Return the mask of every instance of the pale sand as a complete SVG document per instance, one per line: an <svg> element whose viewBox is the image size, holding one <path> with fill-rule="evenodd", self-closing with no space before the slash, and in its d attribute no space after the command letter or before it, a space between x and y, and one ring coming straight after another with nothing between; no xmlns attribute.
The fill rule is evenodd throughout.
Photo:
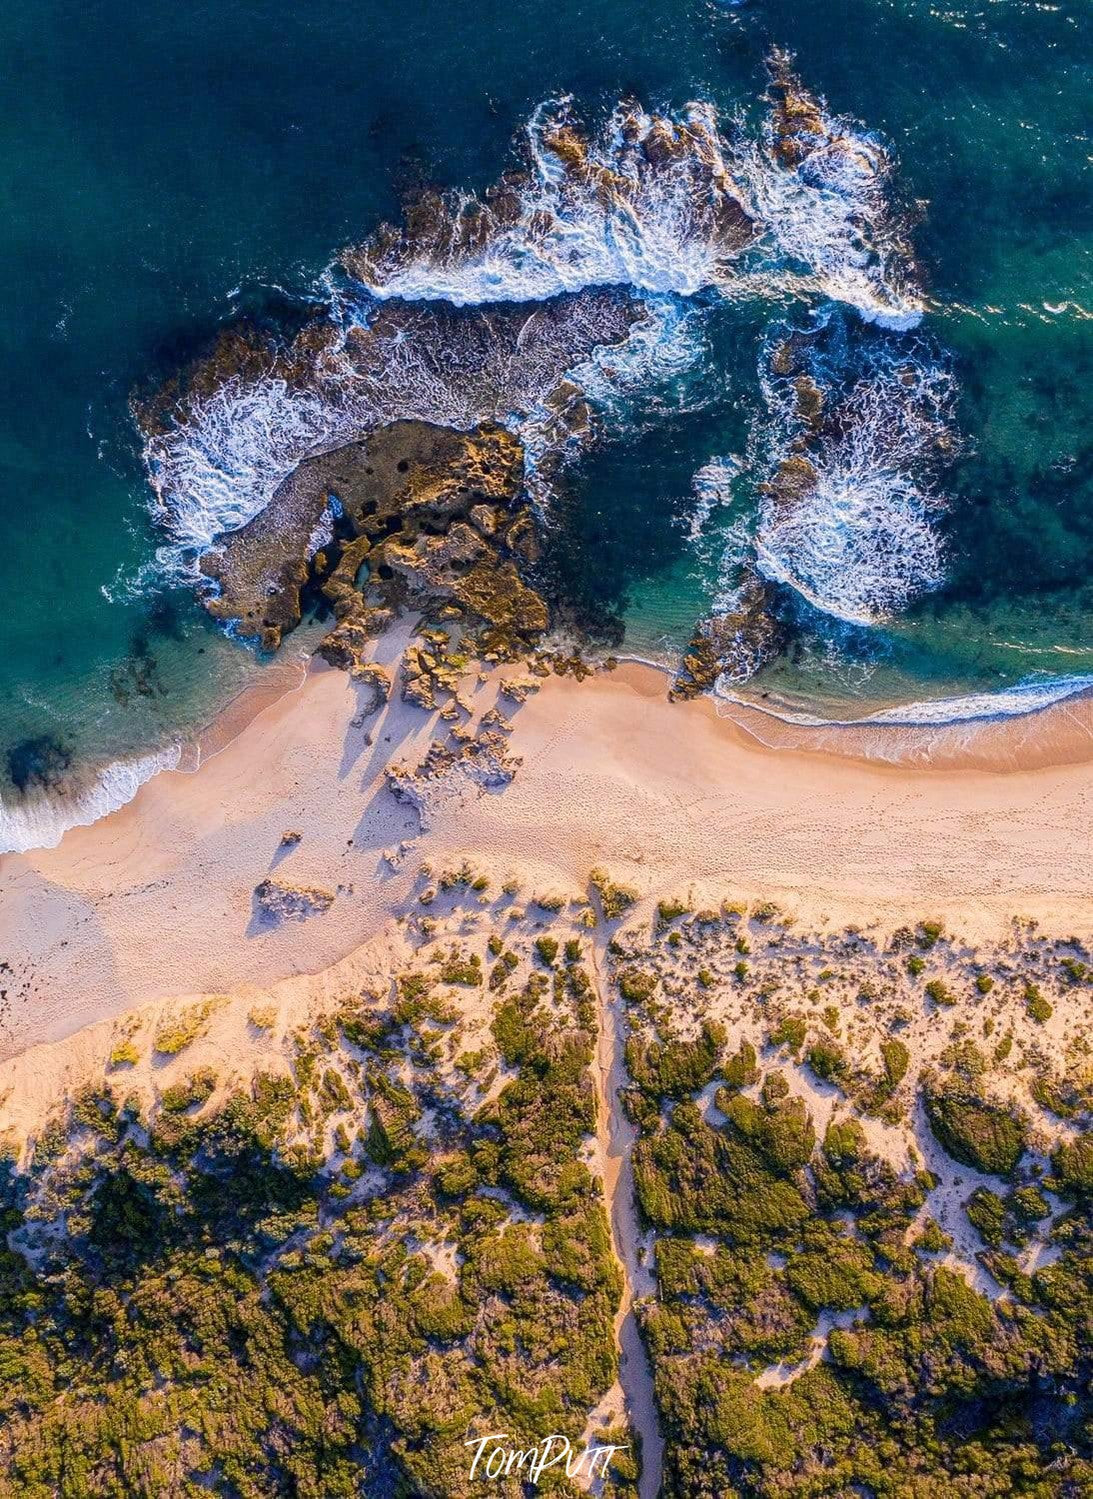
<svg viewBox="0 0 1093 1499"><path fill-rule="evenodd" d="M375 716L360 717L369 700L343 674L321 667L243 727L194 773L164 772L143 787L132 803L92 827L72 829L58 849L0 858L0 926L1 1056L65 1035L96 1020L166 996L220 991L325 969L368 940L414 895L418 867L469 857L503 875L511 867L532 888L582 889L590 866L599 862L651 895L687 884L780 901L807 920L899 922L936 914L974 934L991 935L1015 913L1036 916L1054 931L1090 930L1091 768L1083 763L1005 773L873 764L829 754L765 748L706 702L669 705L661 673L633 666L581 683L552 679L520 709L503 708L516 723L511 746L524 762L515 782L501 793L470 790L437 810L424 834L412 809L396 804L384 786L383 769L392 758L418 759L447 725L396 700ZM286 879L338 891L329 913L273 928L254 919L253 887L271 871ZM395 869L382 856L403 838L415 843ZM281 832L294 827L304 836L294 849L277 853ZM495 701L493 681L478 693L479 711Z"/></svg>

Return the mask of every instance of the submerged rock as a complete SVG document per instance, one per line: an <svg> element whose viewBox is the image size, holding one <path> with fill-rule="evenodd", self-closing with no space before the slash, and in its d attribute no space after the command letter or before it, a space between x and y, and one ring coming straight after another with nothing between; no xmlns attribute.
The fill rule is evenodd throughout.
<svg viewBox="0 0 1093 1499"><path fill-rule="evenodd" d="M19 792L24 792L32 788L55 789L65 784L72 762L72 755L69 749L57 739L49 735L39 735L22 740L8 750L6 758L9 779Z"/></svg>
<svg viewBox="0 0 1093 1499"><path fill-rule="evenodd" d="M744 682L784 651L788 638L786 630L774 611L774 589L756 574L751 572L740 587L736 607L722 615L703 620L696 628L680 670L672 684L669 695L672 700L684 700L696 697L710 690L722 676L733 682Z"/></svg>

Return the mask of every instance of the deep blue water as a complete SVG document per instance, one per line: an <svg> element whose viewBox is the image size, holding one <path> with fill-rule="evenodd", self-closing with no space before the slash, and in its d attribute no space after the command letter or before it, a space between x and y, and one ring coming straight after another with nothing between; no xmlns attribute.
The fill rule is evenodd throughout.
<svg viewBox="0 0 1093 1499"><path fill-rule="evenodd" d="M0 142L0 257L5 295L0 331L0 590L0 793L13 805L17 782L162 746L204 719L262 667L252 653L213 629L187 589L168 586L153 561L161 543L128 404L133 387L168 373L220 324L275 298L297 304L313 295L336 249L399 214L401 197L424 183L481 190L518 161L525 124L541 100L566 93L593 127L623 98L668 111L697 98L758 118L771 44L791 48L805 86L888 143L896 161L892 192L915 211L914 246L928 306L919 334L952 377L959 454L938 481L949 503L935 521L942 549L939 582L882 622L858 629L802 605L792 610L793 649L753 685L790 706L843 717L888 704L1005 688L1030 677L1093 673L1093 425L1090 12L1078 4L927 5L926 0L762 0L737 8L706 0L480 3L471 10L429 0L410 5L222 0L218 5L34 0L0 14L5 104ZM757 372L772 323L791 314L756 298L704 314L700 368L660 391L568 475L557 561L575 597L627 621L627 644L643 653L676 647L716 593L730 528L753 515L765 413ZM731 490L695 540L696 474L713 459L731 459Z"/></svg>

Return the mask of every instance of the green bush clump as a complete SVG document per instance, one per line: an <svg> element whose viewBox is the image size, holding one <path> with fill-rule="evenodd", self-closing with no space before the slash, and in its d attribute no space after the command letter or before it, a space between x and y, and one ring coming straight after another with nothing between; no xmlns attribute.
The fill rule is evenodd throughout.
<svg viewBox="0 0 1093 1499"><path fill-rule="evenodd" d="M938 978L928 982L925 986L925 993L938 1007L951 1007L956 1004L956 997L944 982Z"/></svg>
<svg viewBox="0 0 1093 1499"><path fill-rule="evenodd" d="M169 1113L182 1113L195 1106L205 1103L216 1089L217 1075L212 1068L203 1068L197 1070L187 1078L165 1089L161 1095L160 1102L162 1108Z"/></svg>
<svg viewBox="0 0 1093 1499"><path fill-rule="evenodd" d="M1006 1209L1002 1199L987 1188L980 1187L973 1192L965 1205L965 1211L970 1221L987 1244L994 1248L999 1248L1005 1235L1006 1219Z"/></svg>
<svg viewBox="0 0 1093 1499"><path fill-rule="evenodd" d="M1035 1101L1059 1118L1066 1120L1075 1119L1082 1110L1084 1099L1083 1090L1068 1079L1062 1078L1043 1070L1030 1081L1030 1091Z"/></svg>
<svg viewBox="0 0 1093 1499"><path fill-rule="evenodd" d="M548 967L552 967L556 961L559 950L559 941L555 938L548 936L541 936L535 940L536 952L541 962Z"/></svg>
<svg viewBox="0 0 1093 1499"><path fill-rule="evenodd" d="M622 916L639 898L638 891L631 887L614 882L602 868L594 868L589 875L589 882L599 895L605 919L614 920Z"/></svg>
<svg viewBox="0 0 1093 1499"><path fill-rule="evenodd" d="M629 1004L641 1004L651 998L657 986L658 980L655 974L630 967L620 971L617 976L617 983L622 998Z"/></svg>
<svg viewBox="0 0 1093 1499"><path fill-rule="evenodd" d="M1093 1194L1093 1133L1087 1131L1072 1141L1064 1142L1058 1146L1051 1159L1053 1173L1063 1191L1078 1196L1088 1196Z"/></svg>
<svg viewBox="0 0 1093 1499"><path fill-rule="evenodd" d="M1053 1011L1053 1007L1043 995L1036 983L1026 983L1024 996L1026 1011L1031 1019L1041 1025L1051 1018Z"/></svg>
<svg viewBox="0 0 1093 1499"><path fill-rule="evenodd" d="M944 928L940 921L931 920L920 922L916 939L920 947L927 950L935 946L942 936Z"/></svg>
<svg viewBox="0 0 1093 1499"><path fill-rule="evenodd" d="M759 1076L756 1049L748 1041L743 1040L738 1050L728 1061L722 1069L722 1075L725 1087L731 1092L737 1092L755 1083Z"/></svg>
<svg viewBox="0 0 1093 1499"><path fill-rule="evenodd" d="M986 1173L1006 1177L1012 1174L1026 1147L1027 1123L1019 1113L988 1102L976 1095L955 1087L929 1089L924 1096L927 1117L934 1136L950 1156L961 1163Z"/></svg>
<svg viewBox="0 0 1093 1499"><path fill-rule="evenodd" d="M216 1007L215 1002L210 1000L190 1006L179 1015L163 1022L156 1031L154 1039L154 1051L164 1055L175 1055L187 1047L204 1032L209 1018Z"/></svg>
<svg viewBox="0 0 1093 1499"><path fill-rule="evenodd" d="M440 977L442 981L450 984L471 987L479 986L483 982L481 960L477 953L464 954L454 947L442 964L440 970Z"/></svg>
<svg viewBox="0 0 1093 1499"><path fill-rule="evenodd" d="M895 1038L889 1038L880 1045L887 1083L894 1089L906 1076L911 1054L905 1044Z"/></svg>
<svg viewBox="0 0 1093 1499"><path fill-rule="evenodd" d="M724 1100L724 1111L732 1129L760 1153L769 1164L780 1172L789 1173L806 1164L812 1155L816 1139L810 1116L802 1100L788 1097L774 1103L759 1105L739 1094Z"/></svg>
<svg viewBox="0 0 1093 1499"><path fill-rule="evenodd" d="M840 1120L832 1120L826 1130L823 1145L824 1155L828 1162L835 1166L851 1164L861 1159L866 1151L866 1139L864 1131L858 1120L850 1116Z"/></svg>
<svg viewBox="0 0 1093 1499"><path fill-rule="evenodd" d="M772 1046L785 1046L794 1056L798 1055L807 1035L807 1022L800 1016L790 1016L783 1018L770 1034L769 1041Z"/></svg>
<svg viewBox="0 0 1093 1499"><path fill-rule="evenodd" d="M944 1253L953 1247L952 1237L943 1231L938 1223L931 1217L927 1217L922 1224L922 1229L916 1242L916 1247L930 1253Z"/></svg>
<svg viewBox="0 0 1093 1499"><path fill-rule="evenodd" d="M634 1177L639 1203L646 1220L657 1228L679 1232L718 1232L731 1243L773 1243L798 1229L809 1213L798 1186L775 1172L759 1151L738 1137L711 1129L691 1102L678 1103L669 1122L659 1133L640 1139L634 1153Z"/></svg>
<svg viewBox="0 0 1093 1499"><path fill-rule="evenodd" d="M833 1041L821 1040L809 1047L806 1056L807 1062L815 1074L824 1081L837 1084L843 1079L847 1071L847 1064L842 1049Z"/></svg>
<svg viewBox="0 0 1093 1499"><path fill-rule="evenodd" d="M785 1272L788 1285L810 1311L817 1312L824 1309L847 1310L866 1304L880 1292L882 1281L873 1269L873 1255L867 1247L817 1222L806 1231L804 1248L788 1260Z"/></svg>
<svg viewBox="0 0 1093 1499"><path fill-rule="evenodd" d="M716 1022L708 1021L703 1024L699 1037L692 1041L673 1040L647 1043L633 1036L627 1040L625 1052L627 1068L634 1084L652 1097L681 1099L692 1096L707 1086L717 1072L726 1037L724 1027Z"/></svg>

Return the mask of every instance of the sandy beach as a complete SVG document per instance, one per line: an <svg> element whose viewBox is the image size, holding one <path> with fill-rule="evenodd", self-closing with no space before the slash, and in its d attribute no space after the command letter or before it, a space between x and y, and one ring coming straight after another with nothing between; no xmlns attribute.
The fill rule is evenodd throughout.
<svg viewBox="0 0 1093 1499"><path fill-rule="evenodd" d="M223 991L326 969L372 937L411 900L421 866L470 856L503 879L510 870L532 885L580 889L591 865L602 862L650 897L688 882L716 893L775 898L815 924L873 920L893 925L943 911L949 925L988 935L1017 913L1036 917L1056 930L1089 931L1090 774L1084 762L1010 770L886 764L813 750L768 748L706 700L671 704L661 672L631 664L584 681L550 678L520 706L498 699L499 670L475 690L470 727L496 703L513 723L509 751L522 762L512 784L496 792L465 782L436 800L423 831L415 808L397 803L384 784L389 762L415 765L449 725L397 698L371 713L371 693L341 673L315 664L298 685L244 723L215 725L199 769L158 774L127 806L90 827L72 829L57 849L0 858L4 982L2 1050L6 1056L141 1004L172 995ZM253 889L268 875L333 892L331 909L304 922L267 923L256 915ZM288 829L303 835L292 847L280 845Z"/></svg>

